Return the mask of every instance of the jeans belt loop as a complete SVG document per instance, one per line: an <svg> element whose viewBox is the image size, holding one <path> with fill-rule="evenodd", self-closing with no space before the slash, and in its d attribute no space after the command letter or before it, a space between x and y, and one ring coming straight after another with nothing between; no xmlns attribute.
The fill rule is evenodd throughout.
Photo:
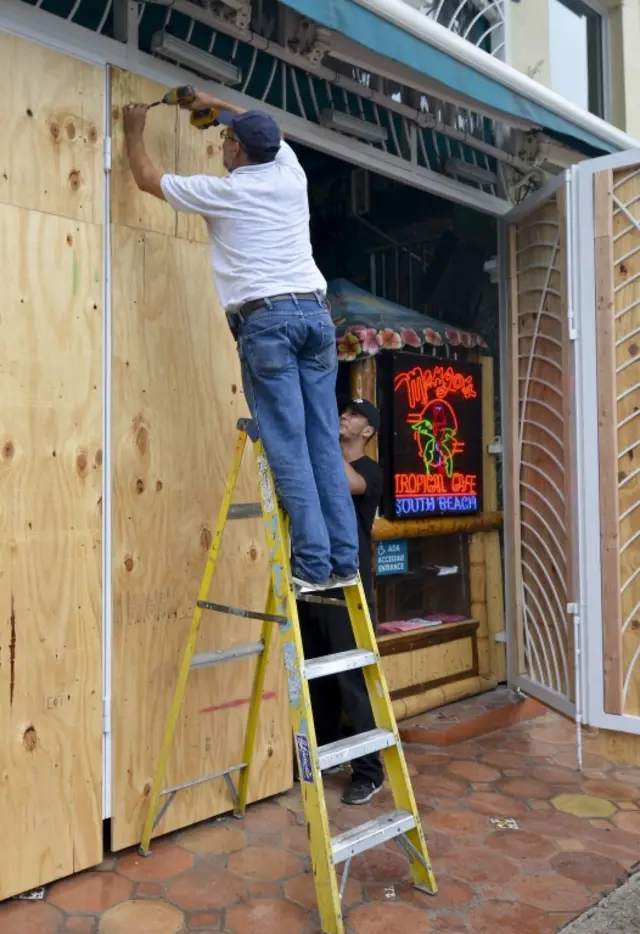
<svg viewBox="0 0 640 934"><path fill-rule="evenodd" d="M265 297L263 300L264 304L270 312L273 308L273 304L270 299Z"/></svg>
<svg viewBox="0 0 640 934"><path fill-rule="evenodd" d="M300 311L300 306L297 295L295 293L291 293L290 297L296 309L296 311Z"/></svg>

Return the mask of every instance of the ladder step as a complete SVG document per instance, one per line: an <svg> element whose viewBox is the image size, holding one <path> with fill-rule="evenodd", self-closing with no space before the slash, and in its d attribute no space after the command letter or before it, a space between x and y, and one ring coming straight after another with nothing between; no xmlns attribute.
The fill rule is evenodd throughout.
<svg viewBox="0 0 640 934"><path fill-rule="evenodd" d="M275 615L257 611L253 611L221 604L214 603L207 601L197 601L197 606L202 609L245 618L271 622L276 622L280 624L285 624L289 621L286 616Z"/></svg>
<svg viewBox="0 0 640 934"><path fill-rule="evenodd" d="M342 833L332 839L332 862L337 864L395 838L416 827L416 820L410 812L403 810L395 810Z"/></svg>
<svg viewBox="0 0 640 934"><path fill-rule="evenodd" d="M244 644L224 650L194 654L192 658L191 665L191 669L210 667L222 663L239 659L251 657L262 654L264 648L264 644L261 640L257 642Z"/></svg>
<svg viewBox="0 0 640 934"><path fill-rule="evenodd" d="M261 504L258 502L253 503L242 503L230 505L227 516L228 519L233 520L252 518L258 518L262 516Z"/></svg>
<svg viewBox="0 0 640 934"><path fill-rule="evenodd" d="M378 659L375 652L364 649L355 649L348 651L306 660L304 666L304 673L308 681L309 680L376 664Z"/></svg>
<svg viewBox="0 0 640 934"><path fill-rule="evenodd" d="M386 748L395 745L396 741L393 733L389 730L378 728L325 745L318 748L319 764L321 771Z"/></svg>

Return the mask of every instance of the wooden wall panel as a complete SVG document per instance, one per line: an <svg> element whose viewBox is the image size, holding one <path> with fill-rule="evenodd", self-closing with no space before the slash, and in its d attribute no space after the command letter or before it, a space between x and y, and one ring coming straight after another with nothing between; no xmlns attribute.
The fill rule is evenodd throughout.
<svg viewBox="0 0 640 934"><path fill-rule="evenodd" d="M572 587L571 506L573 495L571 464L572 443L572 394L566 297L564 194L563 188L521 221L511 227L511 329L514 405L511 422L514 461L510 466L510 479L520 511L515 519L517 550L515 558L521 588L516 600L525 677L569 701L573 695L573 636L566 605L574 599Z"/></svg>
<svg viewBox="0 0 640 934"><path fill-rule="evenodd" d="M113 231L113 529L114 643L113 710L114 743L112 844L118 849L139 841L148 790L159 751L163 730L213 527L233 453L237 418L247 413L236 351L212 282L208 244L201 242L195 225L180 226L183 239L156 228L172 226L153 206L139 201ZM192 780L239 762L254 662L250 660L192 673L166 779L171 784ZM221 603L263 610L268 578L261 521L230 522L211 599ZM292 762L289 715L280 653L275 651L267 679L251 791L254 800L290 787ZM161 833L231 809L231 802L223 781L214 781L179 794L160 826ZM218 148L210 155L200 133L189 127L187 115L181 113L177 137L169 120L163 126L168 138L155 140L158 147L181 154L180 164L206 157L210 172L222 172ZM214 650L257 639L260 625L216 614L204 617L199 649ZM156 99L164 89L119 73L113 85L114 116L129 97L145 100ZM249 449L237 499L254 502L258 496L252 454ZM114 200L122 219L128 202L120 186L131 187L123 172L114 174ZM184 156L193 139L196 155ZM156 108L153 113L177 114L167 108ZM122 166L123 154L118 150L113 160Z"/></svg>
<svg viewBox="0 0 640 934"><path fill-rule="evenodd" d="M0 205L0 266L4 271L0 323L0 724L0 824L5 840L17 843L5 846L0 857L0 899L99 863L102 855L101 584L101 415L100 348L101 338L100 227L6 205Z"/></svg>
<svg viewBox="0 0 640 934"><path fill-rule="evenodd" d="M101 336L102 310L102 135L105 71L0 32L0 88L3 117L0 139L0 264L2 284L0 307L0 740L0 826L6 843L0 855L0 900L96 864L102 859L101 494L102 481Z"/></svg>
<svg viewBox="0 0 640 934"><path fill-rule="evenodd" d="M2 132L0 136L0 202L99 224L102 219L103 121L105 70L5 33L0 33L1 86L3 90L2 111Z"/></svg>
<svg viewBox="0 0 640 934"><path fill-rule="evenodd" d="M124 142L122 112L123 105L130 102L151 103L162 98L168 88L152 81L115 68L112 71L112 170L111 215L112 223L166 234L175 235L177 230L177 215L167 203L139 191L131 174ZM176 132L179 108L161 105L149 111L145 131L145 146L150 157L159 168L168 173L176 173L177 147Z"/></svg>
<svg viewBox="0 0 640 934"><path fill-rule="evenodd" d="M422 694L435 688L477 676L479 663L477 637L479 626L475 619L434 629L396 635L385 635L378 640L384 671L393 701L414 695Z"/></svg>
<svg viewBox="0 0 640 934"><path fill-rule="evenodd" d="M603 620L605 660L605 709L609 712L640 716L640 469L638 462L640 441L640 165L597 174L595 178L596 243L598 306L600 436L602 541Z"/></svg>

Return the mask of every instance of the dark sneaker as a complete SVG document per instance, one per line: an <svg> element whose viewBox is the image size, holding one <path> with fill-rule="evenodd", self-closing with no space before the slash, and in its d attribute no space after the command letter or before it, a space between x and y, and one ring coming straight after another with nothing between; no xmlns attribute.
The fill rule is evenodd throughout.
<svg viewBox="0 0 640 934"><path fill-rule="evenodd" d="M383 787L383 781L376 785L373 781L354 776L344 793L342 797L342 802L348 805L363 805L369 802Z"/></svg>

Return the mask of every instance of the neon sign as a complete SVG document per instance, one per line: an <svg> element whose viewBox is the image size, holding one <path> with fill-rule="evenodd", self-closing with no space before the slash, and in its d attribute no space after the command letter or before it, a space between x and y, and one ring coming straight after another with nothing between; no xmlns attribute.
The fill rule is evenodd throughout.
<svg viewBox="0 0 640 934"><path fill-rule="evenodd" d="M396 518L476 513L481 510L482 432L481 413L481 368L473 364L426 359L421 355L399 354L393 358L393 513Z"/></svg>

